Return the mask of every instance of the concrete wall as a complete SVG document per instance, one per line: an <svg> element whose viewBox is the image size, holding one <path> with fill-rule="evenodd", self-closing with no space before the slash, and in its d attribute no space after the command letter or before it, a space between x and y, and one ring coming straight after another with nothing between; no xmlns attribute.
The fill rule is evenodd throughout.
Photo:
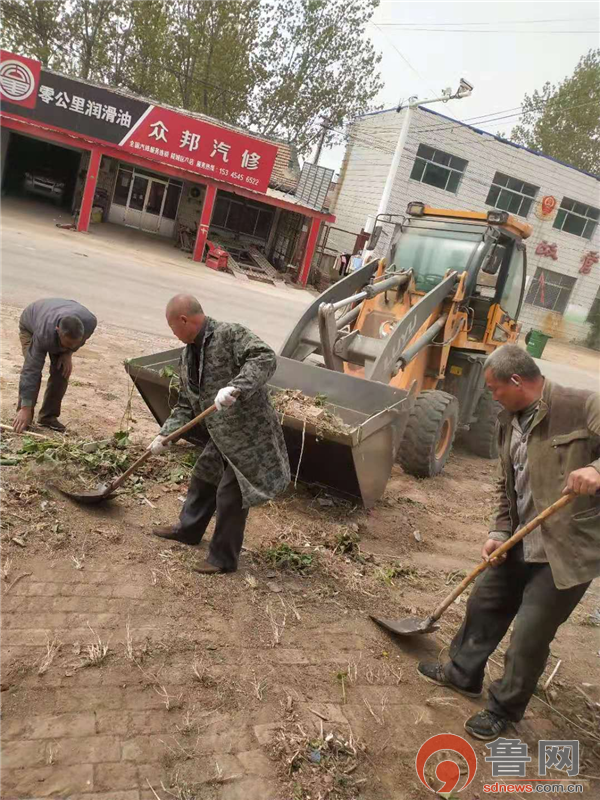
<svg viewBox="0 0 600 800"><path fill-rule="evenodd" d="M387 115L365 117L352 127L340 174L332 211L336 216L335 227L358 233L364 228L367 216L376 214L380 199L391 163L397 135L397 122L395 118L387 119ZM346 235L332 233L328 245L342 250L347 247Z"/></svg>
<svg viewBox="0 0 600 800"><path fill-rule="evenodd" d="M594 265L589 276L578 273L585 253L600 250L600 223L591 241L553 228L554 215L548 219L540 220L534 211L544 195L553 195L559 204L564 196L600 208L600 181L574 169L503 142L441 116L419 109L414 113L405 150L400 165L388 209L389 213L404 213L408 202L418 200L434 206L478 211L489 210L486 199L495 172L499 171L540 187L527 218L534 230L527 243L529 277L533 276L539 267L574 277L576 281L564 316L555 312L525 304L521 316L524 330L536 326L557 337L574 341L584 341L590 328L585 319L600 286L600 264ZM360 119L352 126L345 166L339 180L343 181L334 213L337 217L336 226L349 229L364 222L377 206L405 112L386 111ZM419 144L425 144L467 160L468 164L456 194L409 179ZM544 240L557 246L558 260L534 254L538 244ZM388 236L381 236L378 251L382 256L387 248Z"/></svg>

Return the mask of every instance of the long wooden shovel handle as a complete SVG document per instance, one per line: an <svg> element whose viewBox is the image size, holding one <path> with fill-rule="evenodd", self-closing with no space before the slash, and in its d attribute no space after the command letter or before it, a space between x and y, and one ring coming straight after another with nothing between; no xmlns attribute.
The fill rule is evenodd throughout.
<svg viewBox="0 0 600 800"><path fill-rule="evenodd" d="M490 566L490 561L504 554L541 524L545 520L573 501L575 495L570 493L563 496L542 512L497 548L489 557L489 561L482 561L437 607L428 619L429 623L437 621L448 607L460 596L471 582L482 572Z"/></svg>
<svg viewBox="0 0 600 800"><path fill-rule="evenodd" d="M213 404L186 424L166 437L163 443L165 445L183 435L205 418L217 410L216 405ZM106 488L105 493L107 495L111 493L117 488L151 456L152 452L149 447L123 474L116 479Z"/></svg>

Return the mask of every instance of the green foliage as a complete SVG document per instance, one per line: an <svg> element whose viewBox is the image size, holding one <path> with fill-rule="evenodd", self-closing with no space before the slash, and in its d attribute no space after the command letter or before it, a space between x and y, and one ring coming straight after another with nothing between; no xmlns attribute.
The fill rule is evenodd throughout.
<svg viewBox="0 0 600 800"><path fill-rule="evenodd" d="M419 576L419 571L413 567L405 567L398 562L394 562L388 566L379 568L377 571L378 576L381 581L387 585L392 586L397 578L401 578L409 582L414 583Z"/></svg>
<svg viewBox="0 0 600 800"><path fill-rule="evenodd" d="M111 443L100 443L92 451L88 451L85 443L69 443L64 441L35 439L25 436L18 454L34 460L37 464L52 464L67 463L85 471L100 474L112 474L124 471L128 467L129 458L126 449L128 445L128 435L124 432L117 432L114 439Z"/></svg>
<svg viewBox="0 0 600 800"><path fill-rule="evenodd" d="M329 128L326 143L339 138L337 130L352 118L372 108L371 103L382 86L377 68L380 57L363 34L380 0L294 0L203 0L138 0L131 2L112 0L71 0L67 3L42 0L0 0L3 16L2 47L40 59L46 66L207 115L229 123L248 126L263 135L281 137L295 144L301 154L308 152L321 130L321 121L326 118Z"/></svg>
<svg viewBox="0 0 600 800"><path fill-rule="evenodd" d="M359 533L349 529L342 529L335 535L335 545L333 549L333 553L340 553L348 555L354 555L359 554L359 546L360 537Z"/></svg>
<svg viewBox="0 0 600 800"><path fill-rule="evenodd" d="M594 174L600 174L600 116L598 112L600 105L600 49L593 49L581 58L573 74L557 85L546 83L542 89L524 97L522 122L511 131L510 138L516 142Z"/></svg>
<svg viewBox="0 0 600 800"><path fill-rule="evenodd" d="M311 567L313 559L312 555L299 552L285 543L282 543L274 547L268 548L265 552L265 557L270 566L290 569L295 571L302 572Z"/></svg>

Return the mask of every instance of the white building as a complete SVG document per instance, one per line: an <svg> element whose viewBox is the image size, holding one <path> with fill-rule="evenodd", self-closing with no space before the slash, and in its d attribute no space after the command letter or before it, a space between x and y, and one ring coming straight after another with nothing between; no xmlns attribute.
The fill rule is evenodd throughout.
<svg viewBox="0 0 600 800"><path fill-rule="evenodd" d="M524 304L520 319L524 330L535 327L558 338L574 341L584 341L589 331L589 318L600 310L600 283L600 178L420 106L413 111L408 135L386 212L390 214L404 214L409 201L422 201L434 207L481 211L496 208L508 211L528 221L533 226L533 234L527 241L528 277ZM340 186L335 205L336 227L350 231L361 231L370 215L376 215L406 110L399 113L392 109L367 115L356 120L352 126L339 180ZM375 254L385 255L391 226L385 225ZM329 241L336 246L333 230Z"/></svg>

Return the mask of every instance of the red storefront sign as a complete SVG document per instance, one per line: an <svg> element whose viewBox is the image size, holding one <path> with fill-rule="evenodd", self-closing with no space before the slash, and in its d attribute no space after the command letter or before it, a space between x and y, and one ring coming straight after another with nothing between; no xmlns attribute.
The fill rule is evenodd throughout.
<svg viewBox="0 0 600 800"><path fill-rule="evenodd" d="M39 61L10 53L4 50L0 50L0 99L4 101L29 108L35 107L41 69L41 65Z"/></svg>
<svg viewBox="0 0 600 800"><path fill-rule="evenodd" d="M257 191L266 192L277 154L277 146L243 134L157 106L151 106L138 122L128 131L119 144L144 157Z"/></svg>
<svg viewBox="0 0 600 800"><path fill-rule="evenodd" d="M2 63L0 67L0 85L2 89L2 111L81 137L89 141L105 142L151 161L161 163L220 181L263 193L267 191L278 150L276 145L228 128L148 103L144 100L40 69L39 62L2 51Z"/></svg>

